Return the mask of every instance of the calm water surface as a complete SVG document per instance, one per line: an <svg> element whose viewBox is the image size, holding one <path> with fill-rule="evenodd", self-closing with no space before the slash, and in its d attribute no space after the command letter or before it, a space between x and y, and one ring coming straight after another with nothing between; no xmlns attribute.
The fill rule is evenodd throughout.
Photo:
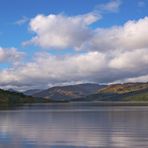
<svg viewBox="0 0 148 148"><path fill-rule="evenodd" d="M116 106L112 107L102 107L94 105L82 105L78 104L64 105L51 104L49 105L39 105L27 107L23 107L17 110L0 111L0 148L148 148L148 107L120 107Z"/></svg>

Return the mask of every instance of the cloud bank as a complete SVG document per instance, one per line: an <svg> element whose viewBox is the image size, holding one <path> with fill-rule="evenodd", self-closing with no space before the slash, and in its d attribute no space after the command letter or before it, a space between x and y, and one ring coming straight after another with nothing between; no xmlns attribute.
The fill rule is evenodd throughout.
<svg viewBox="0 0 148 148"><path fill-rule="evenodd" d="M24 55L24 53L19 51L15 48L4 48L0 47L0 63L7 63L8 62L13 64L19 62L20 60Z"/></svg>
<svg viewBox="0 0 148 148"><path fill-rule="evenodd" d="M101 15L95 12L91 12L83 15L73 16L67 16L63 14L49 14L48 16L42 15L37 15L36 17L32 18L29 24L31 30L35 35L28 41L24 44L34 44L40 46L40 47L49 49L49 51L37 52L31 61L24 64L20 62L17 66L14 65L10 68L1 70L0 75L0 85L4 87L12 86L25 89L29 87L34 88L38 87L39 88L47 87L53 85L67 83L87 82L106 83L134 81L148 81L148 27L148 17L145 17L138 20L130 20L121 26L115 26L108 28L93 28L93 24L101 19ZM7 61L16 61L23 55L15 49L10 49L6 50L0 47L0 62ZM67 49L70 50L75 50L75 54L68 54L57 56L49 53L50 49L63 50ZM103 7L103 9L119 8L113 3Z"/></svg>

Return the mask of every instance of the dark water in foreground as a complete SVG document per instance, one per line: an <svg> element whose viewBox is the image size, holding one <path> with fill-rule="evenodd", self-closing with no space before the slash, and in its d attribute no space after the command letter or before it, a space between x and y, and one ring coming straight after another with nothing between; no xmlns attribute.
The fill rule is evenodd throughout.
<svg viewBox="0 0 148 148"><path fill-rule="evenodd" d="M16 110L4 111L0 111L0 148L148 148L148 107L122 107L115 106L113 107L106 107L83 105L56 105L52 105L25 107L21 109Z"/></svg>

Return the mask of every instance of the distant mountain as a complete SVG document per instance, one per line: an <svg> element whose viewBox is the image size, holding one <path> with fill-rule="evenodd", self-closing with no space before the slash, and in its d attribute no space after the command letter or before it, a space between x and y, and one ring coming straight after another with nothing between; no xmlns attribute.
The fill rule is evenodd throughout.
<svg viewBox="0 0 148 148"><path fill-rule="evenodd" d="M127 83L123 84L117 84L109 85L105 87L102 89L98 90L95 94L89 95L87 97L83 98L80 99L80 98L76 100L91 101L148 101L148 83Z"/></svg>
<svg viewBox="0 0 148 148"><path fill-rule="evenodd" d="M8 91L0 89L0 106L11 106L18 105L26 103L39 103L46 102L71 101L148 101L148 83L130 83L118 84L106 85L92 84L86 83L88 84L83 84L64 86L59 86L50 88L42 91L40 90L31 90L24 92L28 95L22 94L24 93L15 92L11 90Z"/></svg>
<svg viewBox="0 0 148 148"><path fill-rule="evenodd" d="M32 96L34 94L38 93L42 91L41 89L30 89L32 90L28 90L24 92L23 93L28 96Z"/></svg>
<svg viewBox="0 0 148 148"><path fill-rule="evenodd" d="M53 87L43 91L32 94L34 95L31 96L45 98L55 100L61 101L64 100L69 100L77 98L84 97L88 95L93 94L100 89L101 89L106 86L104 85L95 84L89 83L85 83L87 84L70 85L66 86L61 86Z"/></svg>
<svg viewBox="0 0 148 148"><path fill-rule="evenodd" d="M7 90L10 92L18 92L14 89L11 88Z"/></svg>

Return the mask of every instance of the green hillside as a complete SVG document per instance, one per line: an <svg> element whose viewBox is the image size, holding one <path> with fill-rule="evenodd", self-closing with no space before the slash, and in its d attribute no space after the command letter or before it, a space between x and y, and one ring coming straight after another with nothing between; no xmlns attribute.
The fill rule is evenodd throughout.
<svg viewBox="0 0 148 148"><path fill-rule="evenodd" d="M127 101L148 101L148 91L146 92L142 92L144 93L137 94L133 96L129 96L124 99Z"/></svg>
<svg viewBox="0 0 148 148"><path fill-rule="evenodd" d="M12 106L19 105L27 103L40 103L48 101L45 99L39 99L38 97L38 99L28 96L23 95L25 94L14 92L12 92L0 89L0 107L5 106Z"/></svg>

